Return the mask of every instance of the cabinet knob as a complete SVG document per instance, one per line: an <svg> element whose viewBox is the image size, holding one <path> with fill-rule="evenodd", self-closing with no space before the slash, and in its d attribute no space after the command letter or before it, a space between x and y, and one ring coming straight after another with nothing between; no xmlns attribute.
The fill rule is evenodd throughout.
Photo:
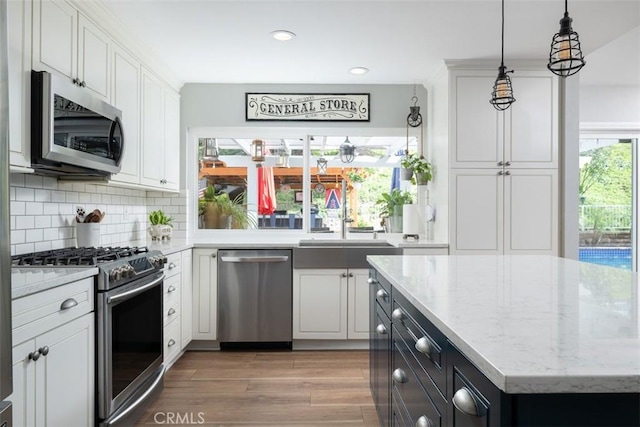
<svg viewBox="0 0 640 427"><path fill-rule="evenodd" d="M504 164L504 162L503 161L499 161L498 164L498 166L503 166Z"/></svg>
<svg viewBox="0 0 640 427"><path fill-rule="evenodd" d="M505 173L502 171L498 171L498 175L501 176Z"/></svg>
<svg viewBox="0 0 640 427"><path fill-rule="evenodd" d="M405 317L403 312L400 308L396 308L398 309L393 310L392 315L393 318L397 320L403 320Z"/></svg>
<svg viewBox="0 0 640 427"><path fill-rule="evenodd" d="M209 256L213 259L215 259L217 255L216 254L212 254Z"/></svg>
<svg viewBox="0 0 640 427"><path fill-rule="evenodd" d="M170 339L167 344L168 347L171 347L176 344L176 341L174 339Z"/></svg>
<svg viewBox="0 0 640 427"><path fill-rule="evenodd" d="M373 278L369 277L367 281L368 284L372 285L376 283L376 282Z"/></svg>
<svg viewBox="0 0 640 427"><path fill-rule="evenodd" d="M38 350L42 356L47 356L49 352L49 348L48 346L44 346L39 349Z"/></svg>
<svg viewBox="0 0 640 427"><path fill-rule="evenodd" d="M168 266L169 271L170 270L177 267L175 263L171 262Z"/></svg>
<svg viewBox="0 0 640 427"><path fill-rule="evenodd" d="M86 82L84 81L82 81L80 85L82 86L80 87L86 87Z"/></svg>
<svg viewBox="0 0 640 427"><path fill-rule="evenodd" d="M350 278L354 277L354 274L352 273L348 273L348 277Z"/></svg>
<svg viewBox="0 0 640 427"><path fill-rule="evenodd" d="M408 382L408 378L404 370L403 370L399 368L395 370L394 370L392 374L392 377L395 382L400 383L406 383Z"/></svg>
<svg viewBox="0 0 640 427"><path fill-rule="evenodd" d="M431 355L431 347L429 342L427 338L426 337L422 337L416 341L415 346L416 350L420 351L419 352L429 356Z"/></svg>
<svg viewBox="0 0 640 427"><path fill-rule="evenodd" d="M505 164L505 166L510 166L511 164L510 160L509 162L508 160Z"/></svg>
<svg viewBox="0 0 640 427"><path fill-rule="evenodd" d="M480 417L484 415L484 411L478 404L471 391L465 387L458 389L453 396L452 401L456 409L461 412L467 415L476 417Z"/></svg>
<svg viewBox="0 0 640 427"><path fill-rule="evenodd" d="M167 289L167 293L171 293L175 291L177 289L172 285Z"/></svg>
<svg viewBox="0 0 640 427"><path fill-rule="evenodd" d="M415 425L417 427L434 427L435 423L425 415L424 415L420 417L419 417Z"/></svg>
<svg viewBox="0 0 640 427"><path fill-rule="evenodd" d="M506 175L511 175L511 172L510 171L506 171L505 174Z"/></svg>
<svg viewBox="0 0 640 427"><path fill-rule="evenodd" d="M383 289L379 289L376 293L376 297L379 299L386 300L388 295L386 291Z"/></svg>
<svg viewBox="0 0 640 427"><path fill-rule="evenodd" d="M30 360L37 361L40 357L40 353L37 349L35 352L30 352L28 355L28 359Z"/></svg>
<svg viewBox="0 0 640 427"><path fill-rule="evenodd" d="M347 277L347 273L343 273L342 272L341 277L346 278Z"/></svg>
<svg viewBox="0 0 640 427"><path fill-rule="evenodd" d="M169 316L175 314L176 312L174 308L170 308L168 311L168 313L167 313Z"/></svg>
<svg viewBox="0 0 640 427"><path fill-rule="evenodd" d="M380 335L384 335L387 334L387 330L383 324L378 324L376 328L376 333Z"/></svg>

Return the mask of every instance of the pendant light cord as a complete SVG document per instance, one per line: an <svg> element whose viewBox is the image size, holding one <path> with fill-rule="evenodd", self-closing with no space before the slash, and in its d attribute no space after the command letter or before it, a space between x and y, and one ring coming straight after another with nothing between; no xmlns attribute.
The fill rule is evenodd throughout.
<svg viewBox="0 0 640 427"><path fill-rule="evenodd" d="M565 0L565 17L568 13L568 0Z"/></svg>
<svg viewBox="0 0 640 427"><path fill-rule="evenodd" d="M504 0L502 0L502 21L501 40L501 67L504 67L504 60L503 62L504 54ZM565 0L566 3L567 0Z"/></svg>

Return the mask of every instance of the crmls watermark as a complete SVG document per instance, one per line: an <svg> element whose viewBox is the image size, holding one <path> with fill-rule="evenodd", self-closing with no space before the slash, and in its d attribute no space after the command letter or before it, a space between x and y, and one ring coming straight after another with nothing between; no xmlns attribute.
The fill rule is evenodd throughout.
<svg viewBox="0 0 640 427"><path fill-rule="evenodd" d="M204 412L186 412L182 413L178 412L156 412L154 415L154 422L157 424L165 424L169 425L174 424L189 425L191 424L196 425L205 423Z"/></svg>

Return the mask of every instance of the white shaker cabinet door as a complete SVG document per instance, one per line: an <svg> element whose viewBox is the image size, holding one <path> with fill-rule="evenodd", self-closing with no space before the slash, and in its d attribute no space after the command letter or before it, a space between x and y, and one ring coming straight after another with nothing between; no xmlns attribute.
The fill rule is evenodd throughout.
<svg viewBox="0 0 640 427"><path fill-rule="evenodd" d="M192 335L194 340L217 340L217 249L193 249L193 256L193 326Z"/></svg>
<svg viewBox="0 0 640 427"><path fill-rule="evenodd" d="M503 224L504 220L503 205L503 191L504 181L503 176L498 173L503 170L489 169L462 169L451 171L450 176L451 201L450 206L451 213L450 230L450 254L472 253L477 254L500 254L503 250Z"/></svg>
<svg viewBox="0 0 640 427"><path fill-rule="evenodd" d="M371 285L368 284L369 273L368 269L348 269L348 331L347 333L348 339L369 339L369 289Z"/></svg>
<svg viewBox="0 0 640 427"><path fill-rule="evenodd" d="M33 4L33 68L38 71L46 71L53 72L72 80L76 78L77 66L77 51L78 47L77 26L78 13L70 4L63 0L36 0Z"/></svg>
<svg viewBox="0 0 640 427"><path fill-rule="evenodd" d="M557 254L558 238L558 175L555 169L521 169L511 171L510 175L504 175L505 207L505 232L504 253L545 254L553 255Z"/></svg>
<svg viewBox="0 0 640 427"><path fill-rule="evenodd" d="M142 72L142 148L142 155L141 184L154 187L160 187L163 179L164 167L164 122L163 89L161 81L143 67Z"/></svg>
<svg viewBox="0 0 640 427"><path fill-rule="evenodd" d="M82 86L89 90L96 96L108 102L110 101L111 68L110 69L111 55L111 41L109 36L83 15L79 14L78 19L78 70L77 77L82 82Z"/></svg>
<svg viewBox="0 0 640 427"><path fill-rule="evenodd" d="M191 342L193 335L193 324L192 320L193 314L193 283L192 262L193 258L191 249L182 252L181 255L182 262L181 277L181 302L182 306L181 333L181 349L183 349Z"/></svg>
<svg viewBox="0 0 640 427"><path fill-rule="evenodd" d="M169 189L177 191L179 189L180 169L180 98L178 94L169 89L165 88L164 95L164 142L165 146L164 151L164 185Z"/></svg>

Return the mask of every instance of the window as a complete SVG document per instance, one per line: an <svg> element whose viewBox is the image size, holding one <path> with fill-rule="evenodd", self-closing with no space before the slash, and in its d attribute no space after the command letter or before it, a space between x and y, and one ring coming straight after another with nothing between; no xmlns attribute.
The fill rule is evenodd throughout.
<svg viewBox="0 0 640 427"><path fill-rule="evenodd" d="M384 223L381 219L381 206L375 202L393 188L411 192L415 201L415 187L407 181L399 181L397 169L405 149L415 152L417 144L415 137L397 137L365 137L349 136L349 141L355 148L353 160L346 164L341 157L340 148L347 136L328 136L316 135L297 138L261 138L256 131L256 138L218 138L214 136L198 139L197 149L198 229L238 229L296 231L306 231L314 233L340 233L343 227L344 200L347 204L348 231L367 233L384 230ZM257 144L265 158L251 157Z"/></svg>

